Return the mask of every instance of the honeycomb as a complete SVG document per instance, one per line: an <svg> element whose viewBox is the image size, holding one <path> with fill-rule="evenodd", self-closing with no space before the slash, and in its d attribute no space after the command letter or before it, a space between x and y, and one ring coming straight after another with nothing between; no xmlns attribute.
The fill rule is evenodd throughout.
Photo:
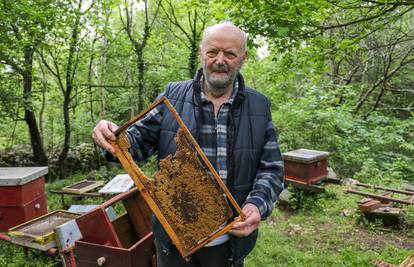
<svg viewBox="0 0 414 267"><path fill-rule="evenodd" d="M153 179L146 181L145 186L172 228L177 235L187 251L216 232L226 221L232 217L232 211L228 203L222 190L217 183L209 174L207 169L199 159L192 146L185 136L181 128L176 135L177 150L175 155L170 155L160 161L159 165L159 169L154 175Z"/></svg>

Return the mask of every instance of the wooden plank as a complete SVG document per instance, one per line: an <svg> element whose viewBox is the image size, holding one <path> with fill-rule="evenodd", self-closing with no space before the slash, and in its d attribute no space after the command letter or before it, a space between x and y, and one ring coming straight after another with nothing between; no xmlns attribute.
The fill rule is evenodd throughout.
<svg viewBox="0 0 414 267"><path fill-rule="evenodd" d="M32 238L28 237L11 237L10 240L11 243L25 247L32 248L43 251L47 251L52 248L54 248L57 246L55 241L54 240L47 243L42 243L34 242Z"/></svg>
<svg viewBox="0 0 414 267"><path fill-rule="evenodd" d="M90 242L80 241L75 242L76 267L93 267L98 266L98 259L105 259L104 265L101 266L112 267L122 266L125 267L132 267L131 263L129 259L130 252L128 250L120 248L102 245Z"/></svg>
<svg viewBox="0 0 414 267"><path fill-rule="evenodd" d="M360 195L376 199L386 202L390 201L403 204L413 205L414 203L413 201L411 201L395 198L387 196L383 196L374 194L351 189L347 189L346 192L348 193Z"/></svg>
<svg viewBox="0 0 414 267"><path fill-rule="evenodd" d="M392 192L406 195L410 195L410 196L414 195L414 192L410 191L403 190L392 188L381 186L374 185L370 184L358 183L356 183L352 185L362 187L369 188L383 190L390 192Z"/></svg>
<svg viewBox="0 0 414 267"><path fill-rule="evenodd" d="M122 244L111 222L108 217L104 208L100 207L96 209L77 218L76 221L84 240L88 242L105 245L108 245L118 247L122 247Z"/></svg>
<svg viewBox="0 0 414 267"><path fill-rule="evenodd" d="M103 207L109 207L131 195L137 193L135 192L139 192L138 188L135 187L130 190L124 193L123 193L113 196L105 202L100 205Z"/></svg>
<svg viewBox="0 0 414 267"><path fill-rule="evenodd" d="M141 194L138 193L138 192L124 199L123 202L125 208L130 218L136 232L139 238L141 238L148 234L151 230L151 216L152 212L145 202Z"/></svg>
<svg viewBox="0 0 414 267"><path fill-rule="evenodd" d="M371 198L367 198L358 202L359 211L364 212L370 211L376 209L380 207L382 207L386 204L381 203L379 200L372 199Z"/></svg>
<svg viewBox="0 0 414 267"><path fill-rule="evenodd" d="M70 192L59 190L51 190L50 192L54 194L67 195L71 195L83 197L99 197L104 198L107 197L103 195L98 193L86 193Z"/></svg>
<svg viewBox="0 0 414 267"><path fill-rule="evenodd" d="M285 177L285 181L287 184L291 184L294 187L303 190L316 193L321 193L325 192L325 188L321 186L310 184L309 184L295 180L289 179Z"/></svg>
<svg viewBox="0 0 414 267"><path fill-rule="evenodd" d="M131 247L126 249L124 248L114 247L90 243L82 241L76 241L76 261L77 267L92 267L99 266L98 261L103 264L100 266L113 267L153 267L152 261L155 251L153 247L154 238L152 232L140 240Z"/></svg>
<svg viewBox="0 0 414 267"><path fill-rule="evenodd" d="M85 192L91 191L103 185L105 183L102 181L83 180L62 188L63 193L64 192L75 193L87 193Z"/></svg>
<svg viewBox="0 0 414 267"><path fill-rule="evenodd" d="M132 224L131 219L127 213L124 213L124 214L115 219L112 223L124 248L128 248L130 247L139 240L139 238L135 232L133 227Z"/></svg>
<svg viewBox="0 0 414 267"><path fill-rule="evenodd" d="M400 267L413 267L414 265L414 254L412 255L411 255L404 260L399 266Z"/></svg>
<svg viewBox="0 0 414 267"><path fill-rule="evenodd" d="M324 180L326 183L330 183L340 185L342 182L342 180L338 178L326 177L326 179Z"/></svg>

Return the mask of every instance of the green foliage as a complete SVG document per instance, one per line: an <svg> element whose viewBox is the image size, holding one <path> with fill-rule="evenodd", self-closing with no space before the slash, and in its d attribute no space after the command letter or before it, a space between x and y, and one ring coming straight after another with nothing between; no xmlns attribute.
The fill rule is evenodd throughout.
<svg viewBox="0 0 414 267"><path fill-rule="evenodd" d="M169 1L152 25L152 31L143 53L145 72L145 93L138 96L139 77L134 49L125 31L124 2L109 0L93 2L83 1L82 10L77 10L78 2L26 0L22 1L4 1L0 3L0 166L25 164L30 165L33 159L28 150L30 139L24 117L24 108L34 112L51 163L55 162L63 143L65 131L62 119L63 93L69 79L74 89L70 97L69 114L72 134L67 173L85 172L89 177L108 181L119 169L108 165L94 172L97 157L91 144L91 131L99 119L108 119L120 124L137 114L136 99L141 96L147 106L170 82L189 78L189 62L194 48L188 40L192 38L199 43L202 28L222 19L230 19L248 32L249 58L242 70L247 84L266 95L271 100L274 123L277 127L282 152L300 148L330 151L329 164L342 177L352 177L362 181L399 187L403 179L414 183L413 64L414 60L413 41L412 6L390 1L281 1L245 1ZM294 191L291 204L294 214L277 211L263 227L258 246L247 261L247 266L369 266L372 259L378 258L397 263L407 256L408 249L373 241L382 230L376 223L353 225L359 215L354 213L350 218L338 215L345 209L355 209L357 198L343 195L339 190L329 189L325 195L308 195ZM21 252L0 241L0 266L53 266L57 262L33 252L26 261ZM33 51L32 92L24 96L22 74L25 67L24 54ZM132 33L137 40L142 37L144 13L141 5L129 5L133 16ZM74 72L66 76L74 23L79 15L81 23L74 51ZM82 179L86 176L80 173L48 185L48 192ZM410 207L407 212L407 229L402 229L402 235L412 237L413 211ZM148 175L156 170L156 158L152 157L143 167ZM48 194L51 210L60 208L59 197ZM290 224L300 225L304 233L291 233ZM151 17L156 8L156 0L148 1ZM181 28L172 22L173 11Z"/></svg>
<svg viewBox="0 0 414 267"><path fill-rule="evenodd" d="M288 207L291 209L296 211L301 209L306 210L310 210L318 207L319 205L319 201L320 195L312 193L307 192L302 190L295 189L294 187L289 187L291 194L289 198Z"/></svg>
<svg viewBox="0 0 414 267"><path fill-rule="evenodd" d="M268 38L279 48L284 48L298 45L297 35L303 34L302 38L308 34L308 30L312 31L312 26L322 23L328 14L328 10L331 5L325 1L284 1L280 0L272 1L249 1L251 0L235 1L232 0L228 1L221 1L217 4L228 11L226 15L231 18L239 25L245 28L254 36L262 36Z"/></svg>
<svg viewBox="0 0 414 267"><path fill-rule="evenodd" d="M58 266L58 262L54 261L52 257L48 256L43 253L39 251L31 250L28 258L25 257L23 249L20 247L16 247L16 245L9 244L4 241L0 240L0 266L7 267L47 267Z"/></svg>
<svg viewBox="0 0 414 267"><path fill-rule="evenodd" d="M365 90L369 90L385 61L379 55L386 54L390 36L398 37L392 27L380 26L380 19L375 19L373 24L360 22L351 27L327 29L337 23L347 23L378 11L380 5L376 5L371 9L362 6L359 13L349 0L336 6L326 1L228 1L211 3L188 1L177 1L177 5L189 11L197 10L200 18L196 27L201 28L203 23L229 18L243 26L249 33L249 58L243 69L247 84L262 92L271 99L275 124L278 128L280 141L283 151L302 147L331 151L330 163L342 176L354 176L360 179L412 180L414 166L412 156L414 148L412 115L406 112L370 111L369 105L363 106L360 113L355 113L355 107ZM8 65L6 59L14 58L20 63L22 43L12 35L2 41L5 46L0 77L0 116L0 145L4 147L30 143L20 107L29 106L43 121L39 122L46 147L51 151L59 150L63 142L64 128L62 121L62 98L59 81L45 66L46 62L54 68L64 71L73 21L76 16L76 5L54 0L48 7L42 2L26 1L9 5L1 11L10 18L2 20L4 37L13 31L12 17L18 17L17 24L21 23L28 40L42 36L46 38L45 43L41 37L35 55L33 93L22 102L21 84L15 70ZM74 88L70 108L72 149L82 142L90 142L90 132L101 116L121 124L137 113L135 105L138 92L136 62L132 46L124 30L125 18L120 19L118 1L103 1L87 10L82 10L82 24L92 30L83 29L77 48L77 71L73 81ZM146 69L145 78L146 89L144 99L147 105L163 90L169 81L188 79L188 56L190 52L185 34L177 27L172 27L165 13L161 12L159 18L154 21L153 30L144 53ZM403 67L391 80L393 88L409 88L413 80L410 69ZM412 101L412 93L387 92L383 99L384 104L409 105ZM349 84L332 76L334 66L338 63L339 75L350 73L354 65L369 63L365 69L359 69ZM396 18L397 11L381 15L403 31L409 31L411 26L404 16ZM185 12L175 9L179 24L189 27ZM397 60L408 42L402 39L402 43L390 55ZM356 31L367 33L372 31L373 40L357 39ZM308 34L319 27L328 27L319 34ZM133 14L138 21L143 15L140 10L135 10ZM61 13L69 14L64 20L54 21ZM374 93L367 103L371 104L379 94ZM56 60L57 66L52 66L52 54ZM40 51L45 57L45 61L40 59ZM138 30L143 25L139 24L133 26ZM150 1L150 7L154 9L155 3ZM46 92L43 103L42 92ZM398 60L390 65L396 66ZM43 104L44 112L40 113Z"/></svg>

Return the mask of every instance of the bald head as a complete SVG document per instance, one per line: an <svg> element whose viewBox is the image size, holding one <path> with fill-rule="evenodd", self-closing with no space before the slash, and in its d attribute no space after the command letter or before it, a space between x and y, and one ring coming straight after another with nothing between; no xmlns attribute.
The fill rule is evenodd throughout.
<svg viewBox="0 0 414 267"><path fill-rule="evenodd" d="M203 37L199 51L205 80L206 90L214 97L226 96L231 93L233 87L233 83L247 55L246 44L246 34L239 28L229 22L223 22L206 28L203 34Z"/></svg>
<svg viewBox="0 0 414 267"><path fill-rule="evenodd" d="M231 22L229 21L225 21L214 25L212 25L208 27L204 30L201 43L201 48L204 45L206 40L212 35L225 34L229 34L229 35L240 43L240 48L242 49L242 53L244 53L247 49L247 36L245 32Z"/></svg>

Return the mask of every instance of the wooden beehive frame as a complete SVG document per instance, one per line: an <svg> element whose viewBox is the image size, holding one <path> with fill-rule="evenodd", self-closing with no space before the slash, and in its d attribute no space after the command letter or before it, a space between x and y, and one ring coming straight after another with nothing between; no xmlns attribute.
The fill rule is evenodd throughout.
<svg viewBox="0 0 414 267"><path fill-rule="evenodd" d="M52 242L55 238L53 229L58 226L70 220L76 219L80 214L70 212L63 210L57 210L29 221L14 227L9 230L8 235L15 237L23 237L30 238L30 240L42 244Z"/></svg>
<svg viewBox="0 0 414 267"><path fill-rule="evenodd" d="M80 181L62 188L62 191L70 193L79 193L77 194L85 193L89 191L93 190L104 185L104 182L102 181L87 180L84 180Z"/></svg>
<svg viewBox="0 0 414 267"><path fill-rule="evenodd" d="M245 219L245 215L243 214L241 209L212 165L174 108L166 97L162 97L119 128L115 133L117 138L116 141L109 141L115 150L115 154L124 168L132 178L135 184L152 211L163 226L165 230L172 240L183 258L188 259L196 251L201 248L210 241L230 231L234 224ZM183 131L186 138L192 145L203 163L211 173L214 179L227 198L229 202L233 207L237 217L235 220L218 229L198 242L196 245L189 249L184 246L178 235L170 224L166 217L160 209L148 190L145 186L145 182L149 179L134 161L128 150L129 146L125 131L130 125L140 119L159 104L165 104L168 109L172 114Z"/></svg>

